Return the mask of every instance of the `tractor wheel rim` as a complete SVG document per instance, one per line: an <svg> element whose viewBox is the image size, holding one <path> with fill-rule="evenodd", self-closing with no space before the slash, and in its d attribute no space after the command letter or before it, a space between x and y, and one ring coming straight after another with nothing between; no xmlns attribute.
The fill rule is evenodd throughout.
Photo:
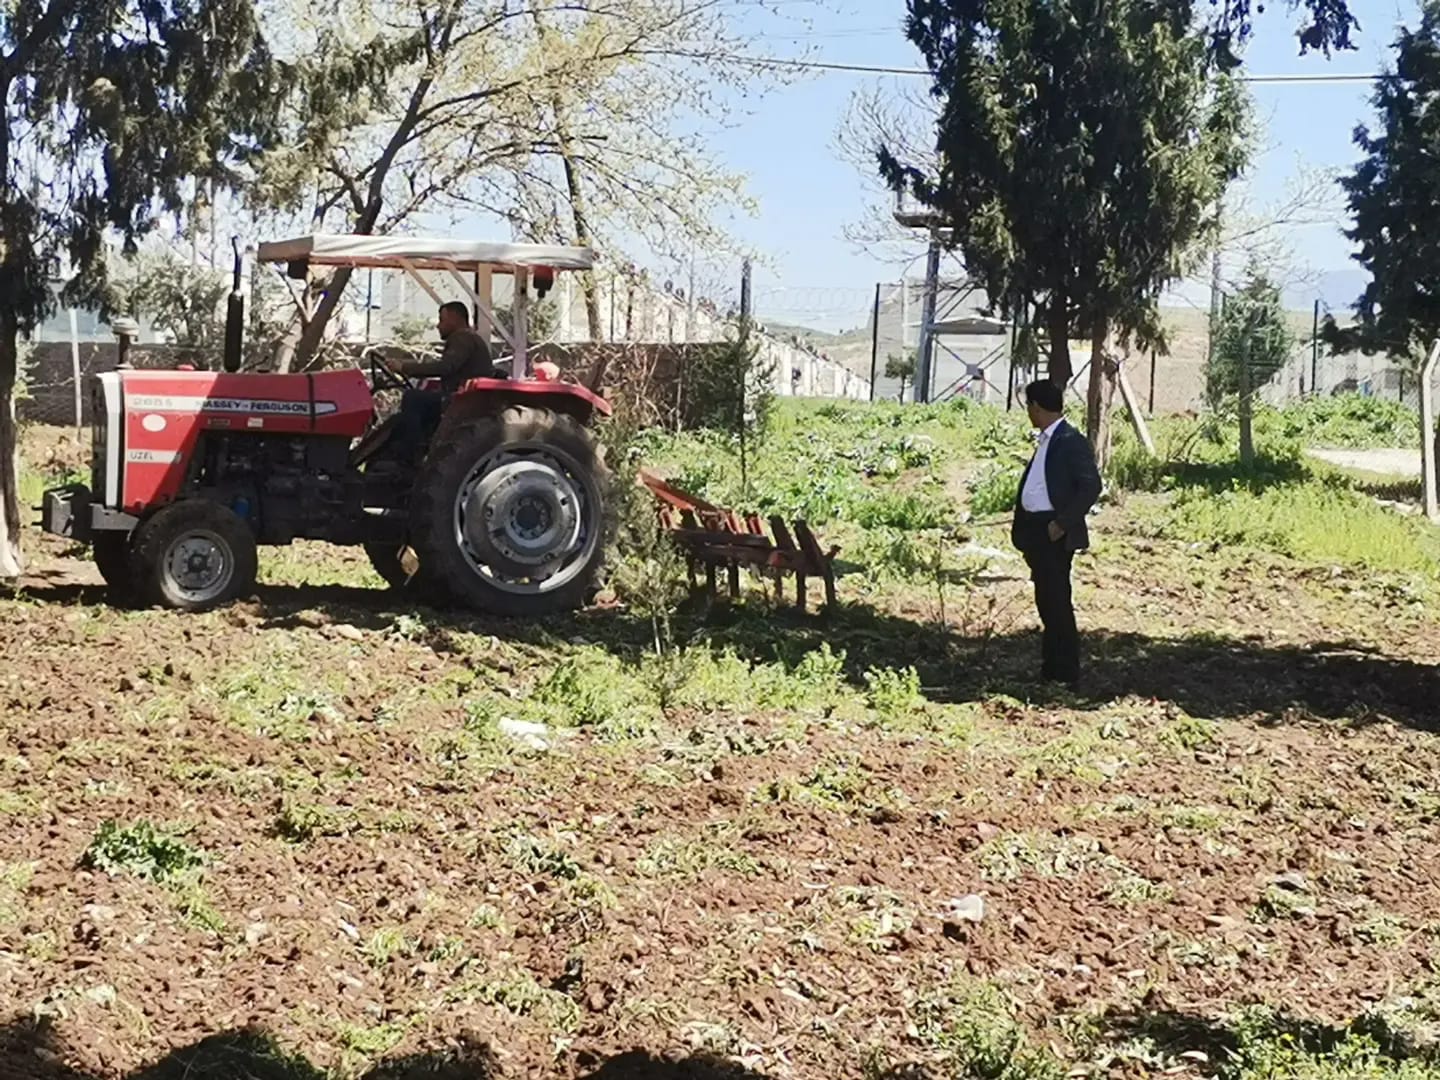
<svg viewBox="0 0 1440 1080"><path fill-rule="evenodd" d="M202 603L216 599L224 593L234 575L234 561L225 542L215 533L208 530L195 530L182 535L171 544L163 561L163 571L170 587L189 602Z"/></svg>
<svg viewBox="0 0 1440 1080"><path fill-rule="evenodd" d="M473 570L498 589L515 594L541 594L562 588L583 572L599 541L600 529L596 518L600 503L594 480L570 455L547 443L509 446L480 460L467 476L456 496L454 522L457 543Z"/></svg>

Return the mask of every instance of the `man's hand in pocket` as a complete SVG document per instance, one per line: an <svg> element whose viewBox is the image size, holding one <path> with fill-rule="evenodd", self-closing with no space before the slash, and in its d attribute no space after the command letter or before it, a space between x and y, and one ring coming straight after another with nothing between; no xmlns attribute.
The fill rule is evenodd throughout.
<svg viewBox="0 0 1440 1080"><path fill-rule="evenodd" d="M1065 530L1058 521L1051 521L1048 525L1047 529L1049 538L1052 542L1058 542L1065 536Z"/></svg>

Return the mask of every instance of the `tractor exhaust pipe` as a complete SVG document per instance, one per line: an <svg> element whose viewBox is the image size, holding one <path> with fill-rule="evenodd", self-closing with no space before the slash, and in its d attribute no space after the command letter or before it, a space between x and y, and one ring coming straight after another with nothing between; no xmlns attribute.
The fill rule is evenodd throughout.
<svg viewBox="0 0 1440 1080"><path fill-rule="evenodd" d="M231 238L234 255L232 290L228 298L224 344L223 365L225 372L239 372L242 362L245 304L242 288L243 259L238 238Z"/></svg>

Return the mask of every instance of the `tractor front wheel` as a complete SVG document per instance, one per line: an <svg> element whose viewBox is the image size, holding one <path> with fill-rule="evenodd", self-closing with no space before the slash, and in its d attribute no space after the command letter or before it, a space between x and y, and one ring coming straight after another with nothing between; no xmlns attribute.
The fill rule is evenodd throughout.
<svg viewBox="0 0 1440 1080"><path fill-rule="evenodd" d="M134 534L130 560L131 574L142 601L189 612L207 611L253 593L257 571L256 541L245 523L229 509L210 502L193 500L179 502L163 509L142 523Z"/></svg>
<svg viewBox="0 0 1440 1080"><path fill-rule="evenodd" d="M506 616L535 617L577 609L585 603L604 554L606 475L601 453L590 431L572 417L540 408L511 406L498 413L469 418L447 425L421 470L412 505L411 536L426 578L472 608Z"/></svg>

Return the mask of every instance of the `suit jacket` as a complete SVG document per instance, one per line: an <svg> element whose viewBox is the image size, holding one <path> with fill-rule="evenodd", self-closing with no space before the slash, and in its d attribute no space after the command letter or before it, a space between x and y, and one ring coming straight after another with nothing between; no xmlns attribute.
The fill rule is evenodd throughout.
<svg viewBox="0 0 1440 1080"><path fill-rule="evenodd" d="M1086 516L1100 496L1102 485L1092 448L1084 434L1062 419L1053 434L1046 454L1045 475L1048 493L1058 521L1065 530L1064 543L1071 552L1088 549L1089 537ZM1020 548L1022 538L1018 527L1021 499L1031 466L1027 464L1015 501L1016 520L1012 528L1012 541Z"/></svg>

